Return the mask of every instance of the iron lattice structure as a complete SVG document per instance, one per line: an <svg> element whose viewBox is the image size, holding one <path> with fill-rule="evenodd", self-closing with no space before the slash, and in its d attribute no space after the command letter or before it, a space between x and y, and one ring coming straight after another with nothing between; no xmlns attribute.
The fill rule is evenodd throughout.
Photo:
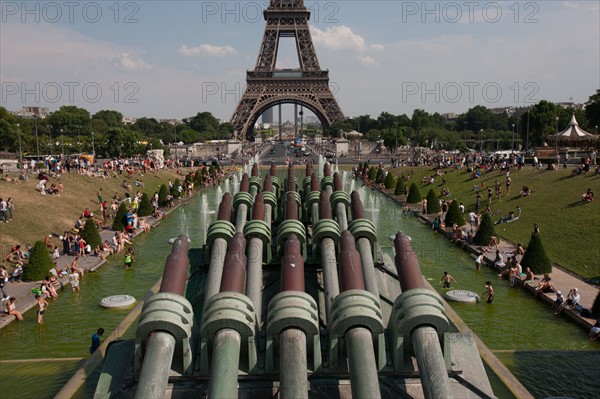
<svg viewBox="0 0 600 399"><path fill-rule="evenodd" d="M254 71L247 71L247 85L244 93L231 120L237 135L247 138L251 135L252 129L259 116L270 107L285 103L304 105L317 116L325 128L330 127L332 123L345 118L329 86L329 71L321 70L308 25L311 13L304 5L304 0L270 0L270 5L264 12L264 17L267 22L261 47ZM295 37L300 69L275 69L280 37Z"/></svg>

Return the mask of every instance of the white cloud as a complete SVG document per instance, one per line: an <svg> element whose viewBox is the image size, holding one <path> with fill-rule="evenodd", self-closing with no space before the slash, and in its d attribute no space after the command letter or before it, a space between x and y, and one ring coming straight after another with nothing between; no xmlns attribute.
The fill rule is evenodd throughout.
<svg viewBox="0 0 600 399"><path fill-rule="evenodd" d="M384 46L381 44L375 43L377 44L374 44L370 45L370 49L374 50L375 51L382 51L384 50Z"/></svg>
<svg viewBox="0 0 600 399"><path fill-rule="evenodd" d="M365 41L361 36L356 34L348 26L339 26L327 28L325 31L319 29L312 26L310 28L313 41L317 46L322 46L328 49L335 50L347 50L364 51L366 46Z"/></svg>
<svg viewBox="0 0 600 399"><path fill-rule="evenodd" d="M133 58L129 53L123 52L113 59L113 64L115 67L129 71L137 71L151 68L150 65L145 62L142 58Z"/></svg>
<svg viewBox="0 0 600 399"><path fill-rule="evenodd" d="M380 64L373 58L369 56L361 56L360 55L359 60L363 65L370 66L379 66Z"/></svg>
<svg viewBox="0 0 600 399"><path fill-rule="evenodd" d="M232 47L228 45L222 46L217 46L209 44L201 44L195 47L190 47L183 45L178 49L178 53L184 56L188 57L195 56L199 56L224 57L237 54L237 51Z"/></svg>

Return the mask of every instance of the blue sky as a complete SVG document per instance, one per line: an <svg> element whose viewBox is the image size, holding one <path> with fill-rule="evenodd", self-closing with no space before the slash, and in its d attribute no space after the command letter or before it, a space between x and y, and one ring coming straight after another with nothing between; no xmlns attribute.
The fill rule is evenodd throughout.
<svg viewBox="0 0 600 399"><path fill-rule="evenodd" d="M462 112L476 105L491 107L528 105L540 100L585 102L600 86L600 3L596 1L509 1L505 2L461 1L456 2L368 1L305 1L312 10L311 29L321 67L329 70L333 89L345 115L350 116L367 113L376 116L383 111L411 114L416 107L432 112ZM0 6L0 105L12 110L31 105L46 106L54 110L65 104L73 104L95 112L101 109L114 109L133 117L182 118L207 110L226 121L230 118L243 91L246 71L254 67L265 24L260 12L268 1L153 1L41 2L1 1ZM294 67L297 63L292 41L283 41L277 63L282 67Z"/></svg>

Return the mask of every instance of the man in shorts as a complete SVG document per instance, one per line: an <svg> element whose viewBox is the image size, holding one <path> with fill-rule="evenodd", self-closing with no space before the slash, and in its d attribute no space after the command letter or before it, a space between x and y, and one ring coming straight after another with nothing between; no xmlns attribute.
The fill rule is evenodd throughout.
<svg viewBox="0 0 600 399"><path fill-rule="evenodd" d="M446 289L450 289L450 285L451 281L457 282L454 278L445 271L444 274L444 275L440 281L441 282L443 282L443 288Z"/></svg>
<svg viewBox="0 0 600 399"><path fill-rule="evenodd" d="M482 294L487 294L487 303L490 304L492 303L494 296L495 295L494 290L490 281L486 281L486 291Z"/></svg>
<svg viewBox="0 0 600 399"><path fill-rule="evenodd" d="M68 277L72 288L73 292L79 292L80 288L79 286L80 282L79 279L79 275L75 269L76 268L71 268L71 272Z"/></svg>

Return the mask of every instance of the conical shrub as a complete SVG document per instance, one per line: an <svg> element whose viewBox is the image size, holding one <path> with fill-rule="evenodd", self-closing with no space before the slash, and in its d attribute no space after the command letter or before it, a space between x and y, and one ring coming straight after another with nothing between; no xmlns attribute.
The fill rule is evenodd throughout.
<svg viewBox="0 0 600 399"><path fill-rule="evenodd" d="M600 319L600 291L597 295L592 307L592 317L596 319Z"/></svg>
<svg viewBox="0 0 600 399"><path fill-rule="evenodd" d="M124 229L127 224L127 207L125 203L121 203L117 211L112 227L114 231L120 231Z"/></svg>
<svg viewBox="0 0 600 399"><path fill-rule="evenodd" d="M474 238L473 239L474 244L483 246L488 245L491 237L496 235L494 228L494 223L489 213L484 213L480 225Z"/></svg>
<svg viewBox="0 0 600 399"><path fill-rule="evenodd" d="M430 214L436 214L441 212L441 209L440 202L436 195L434 190L430 189L428 193L426 198L427 200L427 213Z"/></svg>
<svg viewBox="0 0 600 399"><path fill-rule="evenodd" d="M385 189L395 189L396 185L396 180L391 172L388 172L384 182Z"/></svg>
<svg viewBox="0 0 600 399"><path fill-rule="evenodd" d="M81 231L81 235L85 242L90 245L92 249L101 244L102 242L98 229L95 223L92 219L88 219L85 224L83 230Z"/></svg>
<svg viewBox="0 0 600 399"><path fill-rule="evenodd" d="M521 262L522 268L530 267L535 274L552 273L552 265L545 251L539 233L532 233L531 238Z"/></svg>
<svg viewBox="0 0 600 399"><path fill-rule="evenodd" d="M377 168L375 168L374 166L369 168L368 177L371 182L375 182L376 181L377 173Z"/></svg>
<svg viewBox="0 0 600 399"><path fill-rule="evenodd" d="M384 181L385 176L384 175L385 173L383 169L382 168L378 168L377 170L376 181L377 184L383 183Z"/></svg>
<svg viewBox="0 0 600 399"><path fill-rule="evenodd" d="M463 216L459 208L458 202L455 200L450 203L448 210L446 214L445 221L446 226L452 226L455 224L462 227L465 223Z"/></svg>
<svg viewBox="0 0 600 399"><path fill-rule="evenodd" d="M395 192L394 190L394 195L404 195L405 184L404 181L403 177L398 177L396 181Z"/></svg>
<svg viewBox="0 0 600 399"><path fill-rule="evenodd" d="M171 191L171 194L175 197L173 198L178 198L180 197L179 188L181 185L181 183L179 179L176 179L173 185L173 187Z"/></svg>
<svg viewBox="0 0 600 399"><path fill-rule="evenodd" d="M195 185L199 187L202 186L203 182L203 176L200 170L197 170L194 176L194 181Z"/></svg>
<svg viewBox="0 0 600 399"><path fill-rule="evenodd" d="M420 203L422 200L422 196L416 183L412 183L410 186L406 202L410 204Z"/></svg>
<svg viewBox="0 0 600 399"><path fill-rule="evenodd" d="M158 205L161 206L166 206L167 204L167 197L169 193L169 189L168 188L165 184L162 184L159 190L158 197Z"/></svg>
<svg viewBox="0 0 600 399"><path fill-rule="evenodd" d="M144 192L142 196L138 210L138 216L141 217L149 216L152 214L153 208L148 195Z"/></svg>
<svg viewBox="0 0 600 399"><path fill-rule="evenodd" d="M33 281L42 280L45 276L49 274L49 270L53 268L54 266L49 253L43 241L37 241L31 251L28 264L23 269L22 279L25 281Z"/></svg>

